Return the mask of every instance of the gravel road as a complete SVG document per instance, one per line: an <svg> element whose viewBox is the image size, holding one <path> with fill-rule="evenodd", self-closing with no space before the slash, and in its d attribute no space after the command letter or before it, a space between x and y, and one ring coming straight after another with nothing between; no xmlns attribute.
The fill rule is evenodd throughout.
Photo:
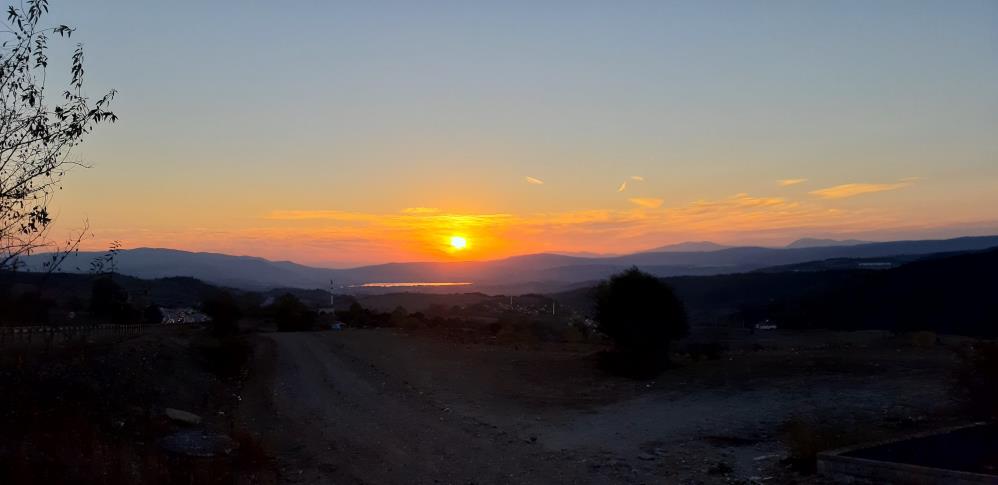
<svg viewBox="0 0 998 485"><path fill-rule="evenodd" d="M245 390L243 398L253 403L243 409L244 418L279 450L280 477L286 483L479 483L581 483L589 478L580 467L572 467L564 458L541 450L529 437L513 436L486 423L454 413L406 382L397 380L362 360L345 353L343 347L336 344L335 334L284 333L267 335L259 345L257 361L262 365Z"/></svg>
<svg viewBox="0 0 998 485"><path fill-rule="evenodd" d="M652 382L638 382L602 375L587 364L585 354L554 351L523 351L494 346L457 345L388 331L359 330L338 332L261 334L257 339L253 371L243 391L239 417L276 455L281 483L469 484L516 483L779 483L786 480L812 484L815 477L793 477L778 461L786 452L781 425L800 416L831 424L857 441L945 424L947 369L952 359L948 349L920 350L896 346L892 341L867 347L823 348L834 335L816 335L813 351L795 347L806 341L799 336L790 349L735 354L717 361L689 363L667 372Z"/></svg>

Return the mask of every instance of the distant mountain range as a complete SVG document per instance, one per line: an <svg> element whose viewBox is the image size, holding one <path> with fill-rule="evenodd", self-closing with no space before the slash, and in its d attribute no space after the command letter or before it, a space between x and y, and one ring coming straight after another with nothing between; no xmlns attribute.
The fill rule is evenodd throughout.
<svg viewBox="0 0 998 485"><path fill-rule="evenodd" d="M813 238L801 238L787 245L786 248L801 248L820 247L843 246L853 246L863 244L870 244L872 241L867 241L851 239L845 240L823 239Z"/></svg>
<svg viewBox="0 0 998 485"><path fill-rule="evenodd" d="M732 246L727 246L708 241L693 241L689 242L685 242L658 247L644 252L702 252L715 251L729 248Z"/></svg>
<svg viewBox="0 0 998 485"><path fill-rule="evenodd" d="M187 276L220 285L248 289L265 289L283 287L306 288L328 288L331 280L338 287L355 287L366 283L403 282L465 282L473 284L461 290L503 293L522 293L560 290L602 278L633 265L658 276L705 275L748 272L775 266L792 265L838 258L870 259L980 250L998 246L998 235L950 239L843 244L815 246L775 248L757 247L728 247L702 242L668 246L651 251L619 256L585 257L551 254L534 254L489 261L471 262L431 262L393 263L345 269L316 268L285 261L271 261L264 258L150 248L123 250L116 257L116 270L122 274L143 278ZM98 252L80 252L67 258L60 270L66 272L86 272L93 260L102 254ZM27 270L39 270L48 255L40 254L26 258ZM353 288L350 291L378 291ZM440 291L455 291L453 286Z"/></svg>

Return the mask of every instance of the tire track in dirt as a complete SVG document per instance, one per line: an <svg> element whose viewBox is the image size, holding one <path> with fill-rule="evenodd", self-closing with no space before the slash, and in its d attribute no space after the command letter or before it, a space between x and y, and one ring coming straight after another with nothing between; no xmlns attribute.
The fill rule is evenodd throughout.
<svg viewBox="0 0 998 485"><path fill-rule="evenodd" d="M242 415L275 451L283 483L576 483L593 481L590 471L567 455L545 451L531 441L486 424L472 416L461 415L409 384L346 352L332 333L278 333L261 336L253 373L245 389Z"/></svg>

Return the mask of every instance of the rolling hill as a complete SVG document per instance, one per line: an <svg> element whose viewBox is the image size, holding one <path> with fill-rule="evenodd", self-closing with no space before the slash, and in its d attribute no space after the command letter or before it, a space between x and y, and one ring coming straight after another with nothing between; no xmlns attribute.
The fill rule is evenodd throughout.
<svg viewBox="0 0 998 485"><path fill-rule="evenodd" d="M767 320L784 328L824 328L848 330L879 329L904 331L930 330L942 333L993 338L998 335L998 301L993 296L998 293L998 247L990 250L925 255L918 258L908 257L896 267L880 270L859 268L814 270L778 269L746 273L705 276L683 276L664 278L684 303L693 326L749 326ZM561 304L587 315L592 313L592 287L586 287L551 295Z"/></svg>
<svg viewBox="0 0 998 485"><path fill-rule="evenodd" d="M285 261L270 261L263 258L151 248L124 250L116 256L116 269L122 274L148 279L178 276L192 277L215 284L247 289L266 289L278 287L328 288L331 280L335 286L348 287L376 282L467 282L473 284L469 291L516 293L555 291L584 282L600 279L633 265L658 276L705 275L747 272L775 266L791 265L837 258L864 258L873 262L878 258L892 258L940 253L980 250L998 246L998 236L936 240L883 242L851 245L795 248L737 247L708 251L671 251L645 252L613 257L582 257L552 254L534 254L489 261L392 263L345 269L316 268ZM60 269L65 272L85 272L91 261L102 253L80 252L69 257ZM27 270L39 269L48 256L41 253L25 259Z"/></svg>

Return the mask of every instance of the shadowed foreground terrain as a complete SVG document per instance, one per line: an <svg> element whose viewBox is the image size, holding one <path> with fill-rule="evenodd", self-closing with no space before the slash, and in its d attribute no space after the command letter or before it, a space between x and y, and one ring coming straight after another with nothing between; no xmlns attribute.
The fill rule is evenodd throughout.
<svg viewBox="0 0 998 485"><path fill-rule="evenodd" d="M950 423L953 406L946 383L961 342L953 339L928 348L913 346L908 339L878 332L839 334L828 332L792 333L758 338L753 350L734 350L721 360L683 361L656 381L634 381L607 376L596 370L588 347L566 346L527 350L491 345L461 345L388 330L349 330L341 332L265 334L257 339L255 360L238 416L275 453L280 480L289 483L701 483L816 481L794 470L793 456L804 448L839 446Z"/></svg>

